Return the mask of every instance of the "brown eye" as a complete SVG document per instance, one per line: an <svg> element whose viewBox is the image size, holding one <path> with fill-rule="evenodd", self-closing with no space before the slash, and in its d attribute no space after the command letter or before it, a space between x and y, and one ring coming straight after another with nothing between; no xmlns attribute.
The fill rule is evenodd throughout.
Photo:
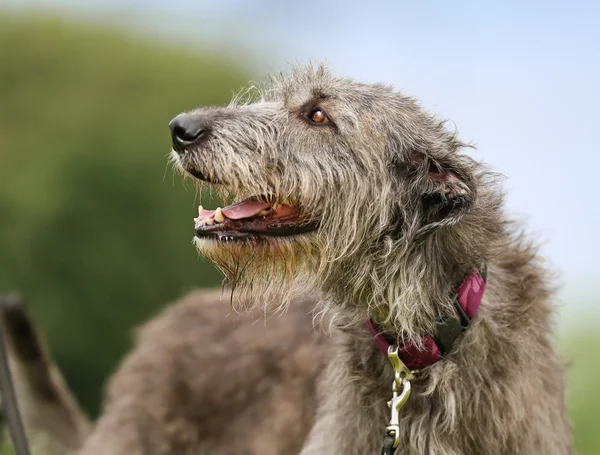
<svg viewBox="0 0 600 455"><path fill-rule="evenodd" d="M329 119L323 110L317 109L311 113L310 118L313 123L318 124L324 124L329 122Z"/></svg>

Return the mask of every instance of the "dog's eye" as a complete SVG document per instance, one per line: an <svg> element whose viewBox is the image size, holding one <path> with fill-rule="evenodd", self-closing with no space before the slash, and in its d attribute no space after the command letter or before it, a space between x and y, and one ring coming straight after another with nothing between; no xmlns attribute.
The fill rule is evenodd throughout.
<svg viewBox="0 0 600 455"><path fill-rule="evenodd" d="M319 109L315 109L310 115L309 117L312 122L316 124L325 124L329 122L330 121L329 119L323 110Z"/></svg>

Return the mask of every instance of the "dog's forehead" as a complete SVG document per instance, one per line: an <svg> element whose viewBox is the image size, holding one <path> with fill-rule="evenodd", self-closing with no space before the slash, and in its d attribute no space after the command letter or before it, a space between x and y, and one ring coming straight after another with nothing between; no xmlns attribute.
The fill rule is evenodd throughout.
<svg viewBox="0 0 600 455"><path fill-rule="evenodd" d="M391 87L380 84L371 84L359 82L350 78L336 77L324 67L304 67L287 74L282 74L272 79L273 84L269 93L270 100L281 101L287 107L291 109L301 106L314 100L329 100L333 102L337 100L347 106L358 105L364 107L371 107L379 103L385 103L388 98L394 95Z"/></svg>

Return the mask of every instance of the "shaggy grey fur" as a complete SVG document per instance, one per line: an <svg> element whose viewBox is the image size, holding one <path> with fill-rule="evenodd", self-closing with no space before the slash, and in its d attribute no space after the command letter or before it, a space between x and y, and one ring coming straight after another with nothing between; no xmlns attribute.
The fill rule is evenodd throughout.
<svg viewBox="0 0 600 455"><path fill-rule="evenodd" d="M330 75L323 67L308 67L273 79L270 88L260 91L257 102L196 110L191 113L210 126L211 137L174 156L179 169L204 176L218 192L238 200L258 195L293 201L307 220L316 220L321 227L314 233L261 243L197 239L197 248L225 271L245 298L276 296L287 281L287 290L314 288L321 294L320 312L328 317L335 337L343 340L321 381L325 399L319 405L317 420L302 455L322 453L364 454L377 452L388 415L387 406L392 371L367 334L363 321L373 316L387 332L418 344L425 335L434 333L434 317L453 312L449 291L482 262L488 265L490 283L478 316L448 357L426 369L413 384L414 393L401 414L401 450L403 455L566 454L572 450L563 400L563 369L551 346L552 297L546 272L537 256L536 249L502 212L502 193L495 176L462 152L466 146L439 120L424 111L416 101L381 84L364 84ZM324 111L332 122L314 125L306 119L316 107Z"/></svg>
<svg viewBox="0 0 600 455"><path fill-rule="evenodd" d="M134 352L113 379L105 411L80 454L300 453L306 455L333 453L362 455L379 453L382 435L390 415L387 408L393 372L388 362L376 348L363 323L372 316L387 333L419 343L424 335L433 333L435 317L453 312L448 292L476 266L488 265L488 287L478 315L447 357L424 370L413 383L413 393L400 415L400 455L571 455L570 428L564 407L563 368L553 349L551 335L553 296L548 272L537 255L536 248L502 212L503 195L496 176L464 154L465 145L442 122L425 112L414 100L381 84L369 85L333 76L321 67L307 67L273 78L269 87L250 91L254 97L238 97L229 107L196 109L189 114L209 126L210 135L172 157L178 169L211 180L210 189L235 200L258 196L290 201L301 209L304 219L320 224L314 233L256 241L196 240L196 246L229 276L234 290L232 301L237 308L272 308L289 313L270 324L270 339L261 347L252 342L257 335L250 329L236 336L207 309L218 299L197 297L160 315L143 333ZM308 306L332 336L309 335ZM228 346L232 336L243 366L238 383ZM309 118L317 106L332 121L316 125ZM268 369L264 368L265 346L277 345ZM290 357L288 352L307 344L309 356ZM256 410L230 414L233 383L237 409ZM319 300L295 300L306 293L316 294ZM291 422L282 426L264 422Z"/></svg>

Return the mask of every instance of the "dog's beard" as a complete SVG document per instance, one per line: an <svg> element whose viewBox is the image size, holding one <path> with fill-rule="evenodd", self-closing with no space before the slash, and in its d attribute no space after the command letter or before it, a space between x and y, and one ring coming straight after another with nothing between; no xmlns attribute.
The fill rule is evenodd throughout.
<svg viewBox="0 0 600 455"><path fill-rule="evenodd" d="M243 241L229 241L195 238L194 243L199 252L224 274L226 279L223 285L228 285L231 296L232 308L239 311L246 311L256 307L263 307L265 311L284 312L293 298L315 289L318 283L314 283L314 267L317 262L316 250L308 234L287 238L269 239L251 243Z"/></svg>

